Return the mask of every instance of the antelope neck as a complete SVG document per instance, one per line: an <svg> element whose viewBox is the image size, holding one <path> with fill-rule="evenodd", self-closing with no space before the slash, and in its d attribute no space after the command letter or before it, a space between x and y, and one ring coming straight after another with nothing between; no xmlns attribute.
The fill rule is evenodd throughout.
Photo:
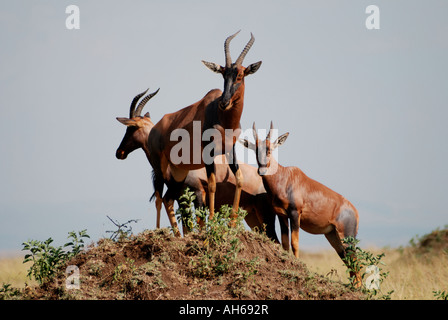
<svg viewBox="0 0 448 320"><path fill-rule="evenodd" d="M231 100L231 106L225 110L219 109L219 115L220 121L224 128L235 129L240 128L240 121L243 110L244 100L244 81L239 87L233 96Z"/></svg>
<svg viewBox="0 0 448 320"><path fill-rule="evenodd" d="M271 185L276 185L282 182L278 179L285 176L282 173L286 168L282 166L273 158L270 160L270 164L268 170L268 174L261 176L264 182L265 182ZM270 174L270 170L272 170L276 167L277 167L275 173Z"/></svg>

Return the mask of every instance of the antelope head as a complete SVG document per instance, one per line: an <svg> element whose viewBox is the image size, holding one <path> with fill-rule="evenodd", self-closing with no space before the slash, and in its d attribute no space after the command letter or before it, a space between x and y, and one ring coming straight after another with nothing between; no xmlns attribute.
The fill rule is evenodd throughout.
<svg viewBox="0 0 448 320"><path fill-rule="evenodd" d="M224 89L219 106L223 111L231 108L235 93L237 91L241 84L244 84L244 77L257 71L261 65L261 61L252 64L247 67L243 67L242 63L245 57L255 40L253 35L251 32L251 38L235 62L233 64L232 62L229 50L230 41L240 32L240 30L226 39L224 44L225 58L225 65L224 67L218 64L201 60L207 68L216 73L222 74L224 79Z"/></svg>
<svg viewBox="0 0 448 320"><path fill-rule="evenodd" d="M271 120L270 129L266 137L263 141L259 139L257 131L255 127L255 121L253 124L253 133L255 141L255 144L245 139L239 141L247 148L255 151L258 167L258 175L262 176L267 174L270 166L271 166L271 160L273 150L274 150L285 142L289 134L289 132L286 133L277 138L274 142L270 141L271 132L273 131L273 124Z"/></svg>
<svg viewBox="0 0 448 320"><path fill-rule="evenodd" d="M153 93L149 94L142 99L138 105L136 104L142 96L144 96L149 89L148 89L143 92L135 96L131 104L129 118L121 117L116 118L119 122L127 126L127 129L122 141L116 152L116 158L122 160L126 159L129 153L139 148L144 147L150 131L154 125L151 120L150 116L148 111L143 117L141 113L146 103L154 96L158 93L159 89Z"/></svg>

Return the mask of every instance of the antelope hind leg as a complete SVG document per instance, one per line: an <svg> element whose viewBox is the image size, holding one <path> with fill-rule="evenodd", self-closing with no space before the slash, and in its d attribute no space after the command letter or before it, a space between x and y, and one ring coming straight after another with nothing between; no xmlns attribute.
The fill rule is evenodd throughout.
<svg viewBox="0 0 448 320"><path fill-rule="evenodd" d="M341 238L336 227L333 230L326 234L325 235L325 236L335 250L337 252L341 259L344 259L347 255L354 254L352 253L348 253L346 249L343 245L341 239ZM353 285L357 288L361 287L362 282L361 281L361 276L359 272L356 272L350 271L350 276L353 280L354 278ZM346 261L343 262L348 266ZM352 257L353 260L356 257Z"/></svg>
<svg viewBox="0 0 448 320"><path fill-rule="evenodd" d="M163 200L160 195L158 191L156 191L155 196L156 196L155 203L157 215L156 220L156 228L159 229L160 227L161 209L163 201Z"/></svg>

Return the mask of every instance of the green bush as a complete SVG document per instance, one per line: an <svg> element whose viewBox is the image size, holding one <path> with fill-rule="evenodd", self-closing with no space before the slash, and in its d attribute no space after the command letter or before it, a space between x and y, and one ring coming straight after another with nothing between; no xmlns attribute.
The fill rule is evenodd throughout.
<svg viewBox="0 0 448 320"><path fill-rule="evenodd" d="M439 290L437 291L433 291L434 297L436 297L437 300L448 300L448 292L443 291Z"/></svg>
<svg viewBox="0 0 448 320"><path fill-rule="evenodd" d="M208 278L230 272L234 267L237 261L237 255L240 248L240 241L237 235L245 230L242 222L247 213L240 208L237 213L237 217L235 223L235 227L230 227L232 207L227 205L222 206L214 215L212 219L207 219L209 212L208 208L194 208L193 203L195 196L193 192L186 188L183 194L179 199L179 208L176 213L179 223L183 223L192 232L196 234L200 244L191 244L190 250L192 251L194 256L190 261L191 271L195 276L203 278Z"/></svg>
<svg viewBox="0 0 448 320"><path fill-rule="evenodd" d="M369 299L375 298L378 299L390 300L393 290L385 294L380 295L381 292L380 287L383 282L388 276L389 272L383 272L379 265L384 265L384 263L380 260L386 255L383 253L376 255L364 250L357 246L360 241L352 237L348 237L341 240L346 246L346 252L348 253L343 260L347 267L347 273L352 273L350 272L361 274L362 281L361 282L361 291L366 294ZM350 278L350 285L353 289L356 282L355 276ZM368 287L367 283L372 284L372 281L376 281L375 285Z"/></svg>
<svg viewBox="0 0 448 320"><path fill-rule="evenodd" d="M81 252L84 247L84 238L90 238L85 229L77 233L73 231L69 233L68 239L71 240L63 246L55 247L51 245L54 239L50 238L44 241L32 240L22 243L23 247L22 251L27 250L31 252L25 255L23 263L31 261L34 262L29 269L27 275L30 279L34 278L41 285L53 279L56 275L60 267L66 263L70 259Z"/></svg>

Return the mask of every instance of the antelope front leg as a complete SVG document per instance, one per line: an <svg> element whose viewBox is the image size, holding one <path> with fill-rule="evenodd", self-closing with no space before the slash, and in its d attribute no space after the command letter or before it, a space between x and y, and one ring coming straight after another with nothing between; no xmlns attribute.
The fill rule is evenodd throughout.
<svg viewBox="0 0 448 320"><path fill-rule="evenodd" d="M164 197L163 201L168 217L174 233L176 237L180 237L181 236L177 223L175 216L174 209L174 200L172 199L165 199Z"/></svg>
<svg viewBox="0 0 448 320"><path fill-rule="evenodd" d="M215 165L213 162L212 164L208 165L206 165L206 169L208 180L209 203L209 210L210 214L209 215L209 219L212 219L214 215L215 198L216 186Z"/></svg>
<svg viewBox="0 0 448 320"><path fill-rule="evenodd" d="M243 177L240 169L238 169L235 174L236 180L236 187L235 191L234 200L230 217L231 219L230 225L231 227L235 227L238 209L239 209L239 205L243 180Z"/></svg>
<svg viewBox="0 0 448 320"><path fill-rule="evenodd" d="M243 176L238 164L237 161L235 150L235 146L233 146L232 150L232 154L226 154L227 160L229 164L229 166L233 173L235 177L236 181L236 185L233 205L230 218L231 218L230 227L234 227L236 223L237 213L238 212L241 193L243 182Z"/></svg>

